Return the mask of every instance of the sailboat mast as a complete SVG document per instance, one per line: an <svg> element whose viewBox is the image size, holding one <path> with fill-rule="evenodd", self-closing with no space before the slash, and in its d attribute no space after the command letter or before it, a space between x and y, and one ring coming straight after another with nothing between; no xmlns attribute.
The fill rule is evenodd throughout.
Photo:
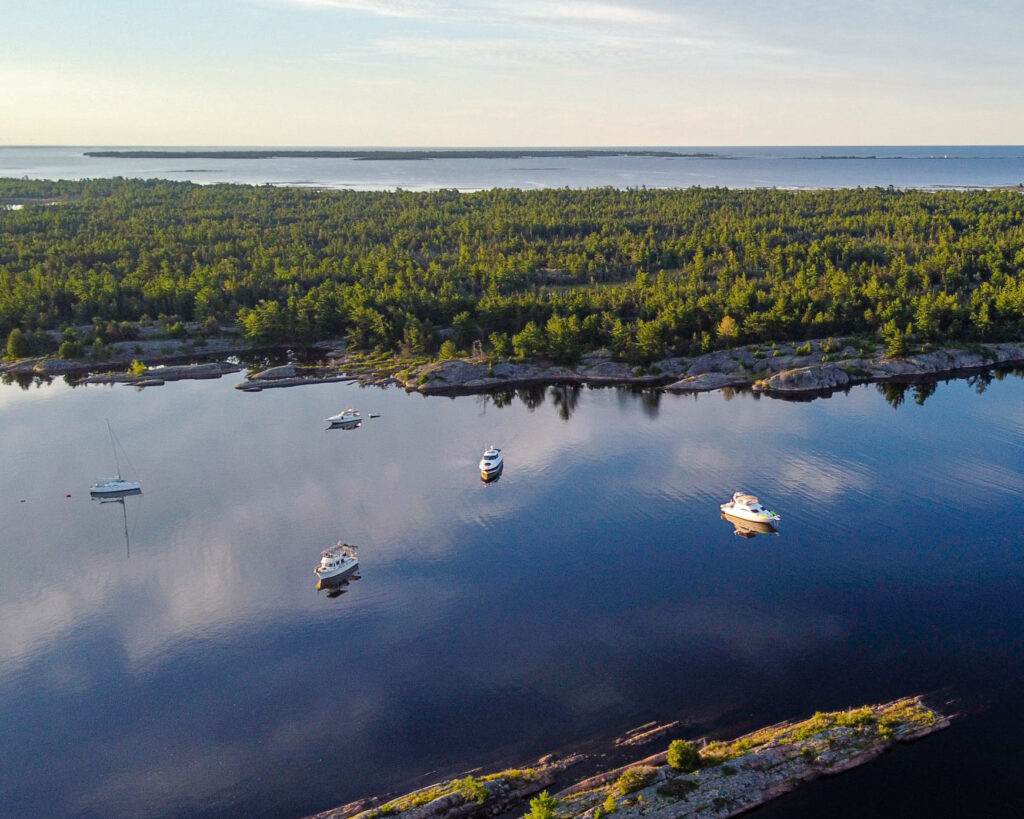
<svg viewBox="0 0 1024 819"><path fill-rule="evenodd" d="M115 459L117 480L121 480L121 476L116 442L108 419L106 419L108 430Z"/></svg>

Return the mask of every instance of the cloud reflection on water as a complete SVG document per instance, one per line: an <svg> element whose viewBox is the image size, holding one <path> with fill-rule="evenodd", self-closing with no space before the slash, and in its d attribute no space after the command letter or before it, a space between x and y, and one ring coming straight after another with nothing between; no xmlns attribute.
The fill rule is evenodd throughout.
<svg viewBox="0 0 1024 819"><path fill-rule="evenodd" d="M980 486L1021 478L1011 462L979 462L954 449L913 452L882 475L876 446L934 421L911 402L895 416L877 392L864 390L807 406L755 400L750 396L646 399L630 392L591 391L500 406L469 397L453 401L331 387L243 395L216 381L144 393L78 390L52 402L1 405L27 432L20 442L0 442L0 457L47 445L53 429L62 429L62 463L2 479L7 497L16 488L41 499L57 480L87 485L95 473L97 419L115 411L121 441L146 470L130 561L124 554L121 518L76 498L33 502L10 517L11 546L1 551L0 685L16 745L29 735L9 705L49 690L67 695L94 730L44 752L69 773L72 812L167 813L241 805L272 788L300 791L312 757L330 773L350 765L353 782L322 791L325 800L370 787L396 747L406 749L393 770L408 773L472 758L493 748L565 741L666 708L722 708L770 689L799 663L848 635L853 623L841 603L807 590L830 589L840 564L847 583L871 582L874 544L819 512L838 510L943 458ZM745 486L782 505L781 538L736 539L719 518L718 503ZM322 548L340 537L359 546L363 578L337 601L316 593L312 569ZM327 434L320 425L327 409L370 402L383 415L344 435ZM502 447L508 462L500 483L484 488L475 469L481 449L492 442ZM882 495L859 523L870 532L888 526L893 499ZM320 714L333 708L341 717L327 730ZM903 565L895 557L886 570L899 581ZM63 715L52 726L58 734L72 723ZM943 407L941 387L927 409Z"/></svg>

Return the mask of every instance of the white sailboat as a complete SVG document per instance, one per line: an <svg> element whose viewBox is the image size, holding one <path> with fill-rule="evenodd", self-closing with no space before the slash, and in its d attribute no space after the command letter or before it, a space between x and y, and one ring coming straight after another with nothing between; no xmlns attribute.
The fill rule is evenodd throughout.
<svg viewBox="0 0 1024 819"><path fill-rule="evenodd" d="M117 469L117 475L107 478L101 478L90 488L90 495L97 497L118 497L141 493L141 483L137 481L129 481L122 478L117 450L117 444L108 420L107 425Z"/></svg>

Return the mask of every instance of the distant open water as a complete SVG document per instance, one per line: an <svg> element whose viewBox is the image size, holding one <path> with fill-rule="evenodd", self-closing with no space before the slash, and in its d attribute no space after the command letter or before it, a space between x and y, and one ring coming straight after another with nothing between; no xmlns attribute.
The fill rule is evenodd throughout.
<svg viewBox="0 0 1024 819"><path fill-rule="evenodd" d="M332 158L216 159L127 159L84 156L86 151L120 146L14 147L0 147L0 177L43 179L130 178L158 178L206 183L264 184L374 190L410 190L514 188L529 189L560 187L670 188L692 186L742 188L837 188L887 186L927 189L986 187L1024 184L1024 146L878 146L680 147L668 150L712 155L668 158L619 156L584 158L456 159L381 161ZM157 150L195 150L206 146L174 147L146 146Z"/></svg>

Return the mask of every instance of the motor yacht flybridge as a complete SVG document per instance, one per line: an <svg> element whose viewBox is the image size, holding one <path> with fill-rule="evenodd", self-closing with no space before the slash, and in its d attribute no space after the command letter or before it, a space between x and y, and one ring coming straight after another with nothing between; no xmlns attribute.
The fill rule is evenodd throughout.
<svg viewBox="0 0 1024 819"><path fill-rule="evenodd" d="M479 464L479 469L483 480L488 481L497 477L501 472L503 468L503 458L501 454L501 450L492 445L484 452Z"/></svg>
<svg viewBox="0 0 1024 819"><path fill-rule="evenodd" d="M772 524L780 521L781 517L776 513L765 508L756 496L741 492L735 492L730 501L720 505L721 512L728 516L756 523Z"/></svg>

